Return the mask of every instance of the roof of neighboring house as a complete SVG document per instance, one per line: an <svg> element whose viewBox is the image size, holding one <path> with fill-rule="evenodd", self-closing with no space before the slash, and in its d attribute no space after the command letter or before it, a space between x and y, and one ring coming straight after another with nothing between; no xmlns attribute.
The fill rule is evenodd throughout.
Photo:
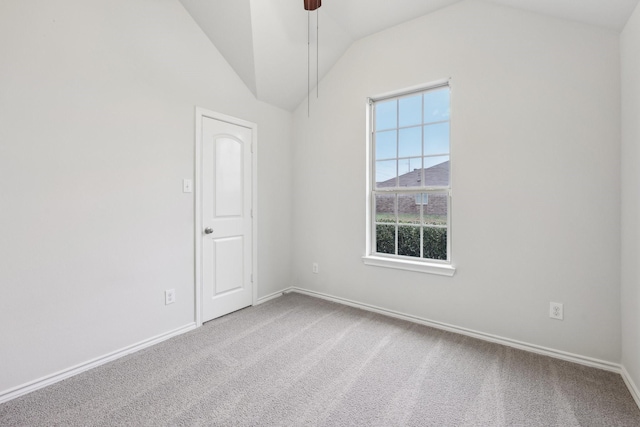
<svg viewBox="0 0 640 427"><path fill-rule="evenodd" d="M447 161L428 168L424 169L424 173L425 185L430 186L449 186L449 181L450 161ZM399 176L399 187L419 187L424 184L421 182L423 169L419 168ZM377 183L377 187L396 187L396 178L390 178L392 179Z"/></svg>

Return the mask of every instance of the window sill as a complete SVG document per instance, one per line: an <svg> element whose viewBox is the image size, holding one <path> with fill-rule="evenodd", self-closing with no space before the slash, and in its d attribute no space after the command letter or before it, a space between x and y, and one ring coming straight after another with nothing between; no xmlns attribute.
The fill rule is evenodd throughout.
<svg viewBox="0 0 640 427"><path fill-rule="evenodd" d="M430 263L399 259L394 259L369 255L362 257L363 262L367 265L411 271L440 275L451 277L455 274L456 269L452 265L446 264Z"/></svg>

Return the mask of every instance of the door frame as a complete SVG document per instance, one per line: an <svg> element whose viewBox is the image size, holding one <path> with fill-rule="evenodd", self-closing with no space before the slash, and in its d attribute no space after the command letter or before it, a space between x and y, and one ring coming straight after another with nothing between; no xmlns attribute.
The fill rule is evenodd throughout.
<svg viewBox="0 0 640 427"><path fill-rule="evenodd" d="M252 220L252 278L252 305L256 304L257 298L258 276L257 238L258 234L257 177L257 124L196 106L195 113L195 181L194 186L195 210L195 225L194 230L195 252L195 287L194 291L195 299L195 322L197 327L202 326L202 262L202 173L203 169L202 162L202 154L203 142L202 138L203 120L209 118L248 128L252 130L251 153L251 162Z"/></svg>

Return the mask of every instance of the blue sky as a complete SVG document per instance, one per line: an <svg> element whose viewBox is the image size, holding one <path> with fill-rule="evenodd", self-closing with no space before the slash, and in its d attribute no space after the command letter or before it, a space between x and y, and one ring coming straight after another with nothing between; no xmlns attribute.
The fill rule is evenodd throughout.
<svg viewBox="0 0 640 427"><path fill-rule="evenodd" d="M450 99L449 87L395 99L376 103L374 120L375 132L376 182L381 182L419 168L427 168L449 160L450 129L449 125Z"/></svg>

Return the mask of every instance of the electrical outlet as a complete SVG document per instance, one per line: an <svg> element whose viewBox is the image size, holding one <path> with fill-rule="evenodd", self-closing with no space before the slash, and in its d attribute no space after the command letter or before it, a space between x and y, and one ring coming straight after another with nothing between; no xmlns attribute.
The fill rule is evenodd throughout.
<svg viewBox="0 0 640 427"><path fill-rule="evenodd" d="M319 272L319 264L315 262L312 265L312 271L314 274L318 274Z"/></svg>
<svg viewBox="0 0 640 427"><path fill-rule="evenodd" d="M168 305L174 303L176 299L175 293L175 289L165 290L165 305Z"/></svg>
<svg viewBox="0 0 640 427"><path fill-rule="evenodd" d="M562 303L550 302L550 308L549 317L554 319L563 320L563 305Z"/></svg>

